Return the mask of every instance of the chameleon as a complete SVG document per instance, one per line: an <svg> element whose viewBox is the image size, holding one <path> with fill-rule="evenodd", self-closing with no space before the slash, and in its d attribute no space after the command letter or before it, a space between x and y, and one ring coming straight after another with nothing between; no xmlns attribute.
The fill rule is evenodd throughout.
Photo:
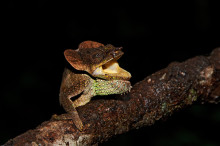
<svg viewBox="0 0 220 146"><path fill-rule="evenodd" d="M101 95L120 94L129 92L132 86L129 80L131 78L131 74L125 70L120 67L117 61L124 53L122 51L122 47L115 47L110 44L104 45L100 43L92 41L85 41L80 43L77 50L68 49L64 51L64 55L67 61L70 65L70 68L65 67L63 75L60 89L59 100L65 111L69 114L75 125L79 130L83 130L83 124L76 109L77 107L82 106L88 103L91 99L93 97L97 95Z"/></svg>

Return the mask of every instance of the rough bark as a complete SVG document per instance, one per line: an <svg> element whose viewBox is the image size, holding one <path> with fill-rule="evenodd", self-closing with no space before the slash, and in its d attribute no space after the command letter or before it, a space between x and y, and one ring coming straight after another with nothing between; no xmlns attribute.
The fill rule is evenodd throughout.
<svg viewBox="0 0 220 146"><path fill-rule="evenodd" d="M5 145L60 145L94 145L107 140L114 135L115 135L127 132L132 129L148 126L154 124L156 120L169 116L175 111L179 110L196 101L203 103L205 102L218 103L220 94L220 48L218 48L213 51L209 57L199 56L193 58L181 63L171 63L168 67L157 72L147 77L142 81L139 82L134 85L130 93L113 99L102 99L94 100L84 106L77 108L84 125L84 131L78 131L71 120L52 120L46 121L33 130L30 130L8 141Z"/></svg>

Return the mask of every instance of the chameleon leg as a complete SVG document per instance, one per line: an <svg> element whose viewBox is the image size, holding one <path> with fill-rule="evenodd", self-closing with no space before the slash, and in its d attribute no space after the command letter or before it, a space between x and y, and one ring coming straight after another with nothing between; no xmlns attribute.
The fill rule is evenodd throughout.
<svg viewBox="0 0 220 146"><path fill-rule="evenodd" d="M74 107L82 106L86 104L90 101L92 97L91 94L82 94L79 98L73 101Z"/></svg>
<svg viewBox="0 0 220 146"><path fill-rule="evenodd" d="M76 109L75 110L76 106L75 105L70 98L71 98L70 95L67 99L66 97L64 98L60 98L60 101L65 110L70 114L75 125L80 131L83 129L83 124L80 118Z"/></svg>

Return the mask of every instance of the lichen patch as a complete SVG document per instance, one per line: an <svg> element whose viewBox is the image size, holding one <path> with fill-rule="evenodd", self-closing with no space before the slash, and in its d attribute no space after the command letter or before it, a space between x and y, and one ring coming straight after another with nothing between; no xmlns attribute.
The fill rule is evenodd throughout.
<svg viewBox="0 0 220 146"><path fill-rule="evenodd" d="M214 70L212 66L208 66L208 67L204 69L204 70L200 72L200 77L201 75L202 79L199 83L202 85L210 83L211 81Z"/></svg>

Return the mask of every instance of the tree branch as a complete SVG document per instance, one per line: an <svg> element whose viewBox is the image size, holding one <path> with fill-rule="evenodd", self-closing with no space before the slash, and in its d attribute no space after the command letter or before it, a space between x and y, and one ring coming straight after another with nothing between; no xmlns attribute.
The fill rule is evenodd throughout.
<svg viewBox="0 0 220 146"><path fill-rule="evenodd" d="M34 130L30 130L8 141L5 145L47 145L51 144L56 145L94 145L106 141L111 137L115 135L127 132L132 129L136 129L145 126L153 125L155 121L171 115L175 111L183 108L186 106L191 104L196 101L203 103L205 102L218 103L220 94L220 48L218 48L213 51L209 57L199 56L193 58L181 63L171 63L168 67L157 72L147 77L142 81L139 82L134 85L130 93L126 95L120 96L120 99L102 99L94 100L84 106L77 108L84 125L84 130L80 132L73 124L72 120L53 120L45 121Z"/></svg>

